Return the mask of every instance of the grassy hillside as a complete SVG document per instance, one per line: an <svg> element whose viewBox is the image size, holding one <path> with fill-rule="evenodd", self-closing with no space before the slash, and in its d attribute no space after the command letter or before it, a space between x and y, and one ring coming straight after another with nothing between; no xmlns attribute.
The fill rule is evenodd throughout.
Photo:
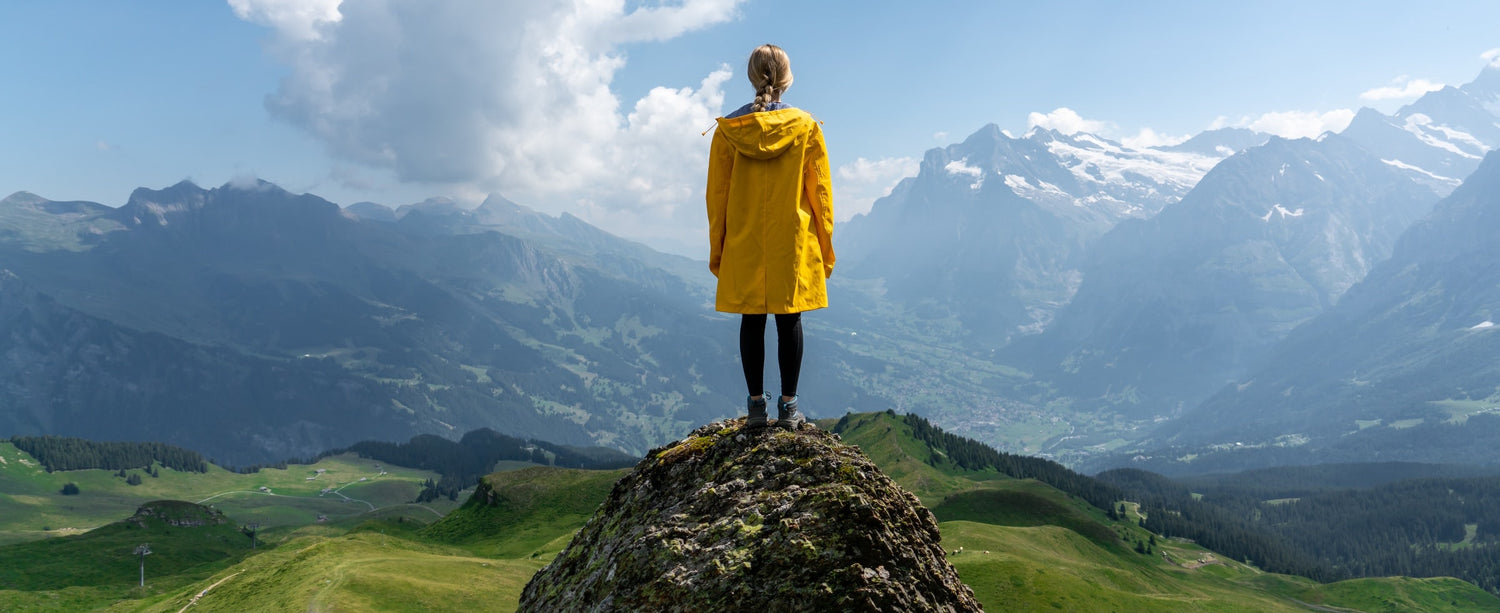
<svg viewBox="0 0 1500 613"><path fill-rule="evenodd" d="M514 610L525 583L545 562L531 559L497 559L472 556L459 549L425 543L412 531L386 523L370 525L340 537L298 537L152 603L122 603L110 609L116 611L176 612L193 602L192 611L409 611Z"/></svg>
<svg viewBox="0 0 1500 613"><path fill-rule="evenodd" d="M210 464L208 473L180 472L158 466L155 479L139 469L126 472L142 477L140 485L129 485L113 471L89 470L46 472L35 459L8 442L0 442L0 544L80 533L132 514L144 502L162 499L184 500L214 506L240 522L258 522L265 528L283 528L316 523L320 514L329 522L355 518L377 509L401 508L404 513L430 521L438 519L459 504L443 499L421 505L405 504L415 498L425 480L438 477L435 473L382 464L350 454L326 457L311 465L289 465L284 469L267 468L252 474L238 474ZM77 483L80 493L71 497L59 494L66 483Z"/></svg>
<svg viewBox="0 0 1500 613"><path fill-rule="evenodd" d="M422 531L422 535L435 541L458 545L478 554L500 557L543 557L550 559L592 515L614 485L628 470L603 471L544 467L532 467L497 473L485 477L473 496L461 507Z"/></svg>
<svg viewBox="0 0 1500 613"><path fill-rule="evenodd" d="M900 416L880 413L850 416L841 432L844 441L856 443L901 485L918 494L936 514L951 561L988 611L1309 611L1310 605L1332 610L1500 611L1500 600L1469 584L1451 579L1367 579L1323 585L1307 579L1266 573L1188 543L1155 538L1131 520L1109 520L1103 511L1040 482L959 468L926 443L916 440ZM432 523L389 507L393 517L357 524L330 522L271 532L267 549L253 556L228 556L165 576L152 575L154 558L147 558L148 587L143 591L122 584L46 589L38 586L0 591L0 610L85 610L109 605L115 611L178 611L193 602L193 610L216 611L353 611L514 610L524 584L567 543L625 472L528 467L489 475L464 505ZM0 566L7 566L6 553L64 540L0 547Z"/></svg>
<svg viewBox="0 0 1500 613"><path fill-rule="evenodd" d="M857 444L898 483L917 494L937 517L951 561L988 611L1307 611L1306 604L1362 611L1500 611L1500 600L1471 584L1453 579L1378 578L1354 580L1325 585L1304 578L1266 573L1191 544L1157 539L1146 555L1135 551L1136 543L1149 544L1154 537L1131 521L1112 521L1092 505L1035 480L1010 478L991 471L965 471L946 459L941 452L914 438L903 418L887 413L849 415L843 430L843 440ZM833 428L832 419L819 424Z"/></svg>
<svg viewBox="0 0 1500 613"><path fill-rule="evenodd" d="M144 506L141 513L82 534L0 547L0 611L43 610L71 611L86 610L121 599L146 599L197 582L251 554L250 543L233 521L212 509L179 501L156 501ZM142 561L135 553L137 546L148 544L151 553L145 557L146 587L140 587Z"/></svg>

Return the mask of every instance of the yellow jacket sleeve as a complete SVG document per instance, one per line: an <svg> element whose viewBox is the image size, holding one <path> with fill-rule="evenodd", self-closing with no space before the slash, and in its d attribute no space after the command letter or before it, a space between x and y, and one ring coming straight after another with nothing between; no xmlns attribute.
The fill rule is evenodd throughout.
<svg viewBox="0 0 1500 613"><path fill-rule="evenodd" d="M831 185L831 176L825 142L820 127L815 124L804 160L804 174L803 181L806 199L810 202L813 219L812 228L820 245L825 278L830 278L836 261L832 242L834 225L833 199Z"/></svg>
<svg viewBox="0 0 1500 613"><path fill-rule="evenodd" d="M723 254L726 232L726 215L729 199L730 181L734 162L735 150L720 131L716 131L712 140L708 169L706 196L710 248L709 269L717 278Z"/></svg>

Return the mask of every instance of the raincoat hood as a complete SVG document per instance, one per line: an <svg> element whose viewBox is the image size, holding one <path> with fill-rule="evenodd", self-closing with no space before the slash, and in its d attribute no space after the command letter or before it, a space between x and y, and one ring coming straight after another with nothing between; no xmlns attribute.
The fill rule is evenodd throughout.
<svg viewBox="0 0 1500 613"><path fill-rule="evenodd" d="M794 107L776 110L752 113L732 118L717 118L717 129L738 153L752 159L765 160L777 157L795 146L800 146L817 123L806 111Z"/></svg>

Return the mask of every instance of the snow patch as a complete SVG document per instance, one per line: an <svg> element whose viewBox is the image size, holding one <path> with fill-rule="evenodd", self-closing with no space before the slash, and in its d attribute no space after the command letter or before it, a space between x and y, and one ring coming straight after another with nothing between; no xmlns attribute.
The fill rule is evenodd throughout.
<svg viewBox="0 0 1500 613"><path fill-rule="evenodd" d="M1436 174L1416 166L1405 163L1399 160L1394 160L1382 159L1381 161L1386 164L1396 168L1422 174L1438 181L1456 186L1463 182L1459 179L1452 178Z"/></svg>
<svg viewBox="0 0 1500 613"><path fill-rule="evenodd" d="M1300 217L1304 215L1304 209L1299 207L1293 211L1287 209L1278 203L1263 216L1261 218L1264 222L1269 222L1272 216L1279 213L1282 220L1288 217Z"/></svg>
<svg viewBox="0 0 1500 613"><path fill-rule="evenodd" d="M1481 152L1488 149L1470 135L1444 126L1434 125L1430 117L1421 113L1415 113L1405 118L1403 129L1417 137L1423 143L1466 158L1481 160L1481 156L1466 152L1453 143L1434 136L1431 132L1439 132L1445 137L1479 145Z"/></svg>
<svg viewBox="0 0 1500 613"><path fill-rule="evenodd" d="M1151 149L1133 149L1087 134L1075 134L1076 144L1055 139L1045 143L1048 150L1085 185L1100 183L1122 185L1138 184L1142 178L1158 185L1171 186L1185 192L1190 189L1215 165L1224 158L1184 152L1170 152ZM1139 177L1126 177L1126 172Z"/></svg>
<svg viewBox="0 0 1500 613"><path fill-rule="evenodd" d="M1071 196L1054 184L1034 178L1029 180L1019 175L1009 174L1004 176L1004 180L1007 186L1020 197L1034 199L1038 196L1044 196L1071 198ZM1075 201L1075 206L1082 206L1081 202Z"/></svg>

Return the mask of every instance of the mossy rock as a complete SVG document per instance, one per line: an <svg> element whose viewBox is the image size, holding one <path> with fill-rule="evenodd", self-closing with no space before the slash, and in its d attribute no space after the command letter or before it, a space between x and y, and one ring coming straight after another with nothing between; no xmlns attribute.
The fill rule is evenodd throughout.
<svg viewBox="0 0 1500 613"><path fill-rule="evenodd" d="M916 497L900 489L855 447L841 443L836 435L808 427L794 432L774 428L747 430L739 419L702 426L683 440L652 451L612 491L607 501L560 555L532 579L523 593L520 611L810 611L979 611L980 607L945 557L935 519Z"/></svg>

